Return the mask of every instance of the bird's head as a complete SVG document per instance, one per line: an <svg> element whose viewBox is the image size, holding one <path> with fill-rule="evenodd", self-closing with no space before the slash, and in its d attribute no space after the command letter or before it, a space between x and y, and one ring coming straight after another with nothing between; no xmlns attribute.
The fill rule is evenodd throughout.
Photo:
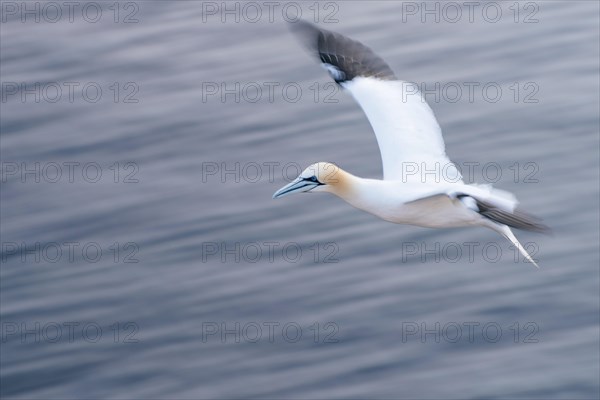
<svg viewBox="0 0 600 400"><path fill-rule="evenodd" d="M303 192L332 192L335 187L340 184L342 177L342 170L334 164L326 162L319 162L311 165L304 170L297 178L274 193L272 198L279 198L291 194Z"/></svg>

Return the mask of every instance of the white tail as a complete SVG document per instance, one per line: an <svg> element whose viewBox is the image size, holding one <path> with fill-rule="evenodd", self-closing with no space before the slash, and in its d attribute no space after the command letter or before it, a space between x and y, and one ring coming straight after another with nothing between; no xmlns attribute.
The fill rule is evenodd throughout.
<svg viewBox="0 0 600 400"><path fill-rule="evenodd" d="M505 225L501 225L492 223L485 225L501 234L515 246L523 256L537 268L540 268L527 251L521 244L515 236L509 227Z"/></svg>

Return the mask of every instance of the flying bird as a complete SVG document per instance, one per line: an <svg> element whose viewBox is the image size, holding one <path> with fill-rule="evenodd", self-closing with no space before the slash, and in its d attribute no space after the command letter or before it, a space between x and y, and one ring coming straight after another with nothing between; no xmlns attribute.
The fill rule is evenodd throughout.
<svg viewBox="0 0 600 400"><path fill-rule="evenodd" d="M546 233L550 230L537 218L516 209L518 202L513 194L487 185L465 184L459 171L446 155L441 129L433 113L415 84L398 79L386 62L364 45L340 34L323 29L304 21L292 24L292 29L318 59L334 81L350 93L363 109L377 138L383 165L383 180L366 179L355 176L332 163L320 162L310 165L297 178L274 193L273 199L300 192L326 192L336 195L351 205L389 222L434 228L478 226L489 228L501 234L513 244L528 261L539 267L514 235L510 228Z"/></svg>

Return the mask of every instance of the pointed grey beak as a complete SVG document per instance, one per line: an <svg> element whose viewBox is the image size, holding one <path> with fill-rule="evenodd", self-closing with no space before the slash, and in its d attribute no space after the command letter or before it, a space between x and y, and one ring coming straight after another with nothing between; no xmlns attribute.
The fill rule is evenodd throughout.
<svg viewBox="0 0 600 400"><path fill-rule="evenodd" d="M285 186L281 188L273 194L273 199L283 197L290 194L302 192L306 192L311 190L315 187L319 185L319 183L308 181L301 178L298 178L293 181Z"/></svg>

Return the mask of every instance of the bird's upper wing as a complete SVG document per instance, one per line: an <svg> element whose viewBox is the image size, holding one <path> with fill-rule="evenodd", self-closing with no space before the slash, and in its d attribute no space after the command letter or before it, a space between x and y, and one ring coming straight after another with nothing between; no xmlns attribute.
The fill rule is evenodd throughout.
<svg viewBox="0 0 600 400"><path fill-rule="evenodd" d="M337 33L325 30L300 20L291 27L303 40L310 50L314 52L334 80L350 92L365 112L376 135L381 154L385 180L401 180L405 182L462 182L462 176L445 154L445 146L440 128L432 111L414 83L398 80L387 64L370 49L362 44Z"/></svg>

